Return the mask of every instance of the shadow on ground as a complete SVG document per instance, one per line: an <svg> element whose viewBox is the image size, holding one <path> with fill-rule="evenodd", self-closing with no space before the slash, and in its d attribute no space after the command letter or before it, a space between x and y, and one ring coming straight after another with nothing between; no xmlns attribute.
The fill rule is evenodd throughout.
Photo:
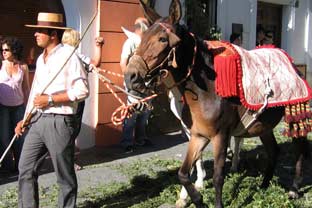
<svg viewBox="0 0 312 208"><path fill-rule="evenodd" d="M88 200L85 201L78 206L81 208L98 208L104 206L110 208L117 207L124 208L139 204L152 198L157 198L157 200L162 200L159 194L165 189L177 185L180 187L177 173L178 169L163 171L158 172L157 177L153 178L143 174L135 176L131 181L131 186L119 192L112 195L99 196L98 198L93 198L92 201ZM231 197L230 202L236 198L239 197L239 185L246 177L259 177L264 171L267 159L268 159L262 146L258 146L257 148L247 151L242 151L241 154L242 159L239 172L243 173L237 178L232 188ZM293 146L291 142L286 142L279 145L281 151L276 169L273 176L278 178L278 183L287 191L291 185L294 176L295 160L293 152ZM305 161L303 186L309 187L312 183L312 168L309 164L311 163L311 158ZM251 191L243 198L242 205L246 206L256 200L252 197L256 194L256 190L257 183L253 183L254 191ZM203 164L207 172L206 179L207 180L211 179L213 175L213 160L208 160ZM229 160L226 164L226 174L230 174L230 163ZM213 188L212 179L206 188L209 189ZM302 194L309 192L310 188L302 189ZM171 203L174 204L175 197L173 198ZM197 173L193 173L194 176Z"/></svg>
<svg viewBox="0 0 312 208"><path fill-rule="evenodd" d="M84 166L95 165L105 163L124 158L131 157L139 156L146 153L156 152L167 149L174 146L187 142L187 139L180 134L180 132L164 135L160 135L149 137L153 145L143 146L139 146L135 147L134 151L130 153L125 152L123 148L118 145L114 145L107 147L95 147L88 149L82 150L76 154L77 159L76 163L83 167ZM0 185L12 182L18 180L18 173L0 173ZM41 175L55 171L53 169L52 163L49 157L47 157L39 173Z"/></svg>

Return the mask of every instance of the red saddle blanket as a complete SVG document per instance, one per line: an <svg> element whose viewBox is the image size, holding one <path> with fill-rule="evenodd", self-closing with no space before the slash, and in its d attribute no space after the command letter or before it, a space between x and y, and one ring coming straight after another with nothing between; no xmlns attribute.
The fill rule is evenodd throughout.
<svg viewBox="0 0 312 208"><path fill-rule="evenodd" d="M217 75L216 80L216 93L222 97L227 97L238 96L242 104L247 108L253 110L257 110L262 107L265 101L265 94L268 87L272 90L273 94L268 100L268 107L294 105L294 104L303 103L311 99L311 89L305 80L299 76L297 71L294 67L291 59L283 50L276 48L259 48L249 51L237 46L226 42L218 41L208 41L208 46L215 50L214 63L215 70Z"/></svg>

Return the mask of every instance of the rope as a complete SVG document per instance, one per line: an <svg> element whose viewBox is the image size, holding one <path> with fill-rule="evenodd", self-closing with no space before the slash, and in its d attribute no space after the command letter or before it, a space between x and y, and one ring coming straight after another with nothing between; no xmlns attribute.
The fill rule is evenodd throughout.
<svg viewBox="0 0 312 208"><path fill-rule="evenodd" d="M115 76L122 78L124 78L124 75L113 72L112 72L108 70L98 68L97 67L98 71L102 72Z"/></svg>
<svg viewBox="0 0 312 208"><path fill-rule="evenodd" d="M143 98L134 95L128 92L113 82L102 74L99 72L104 72L112 75L120 77L124 77L123 75L119 74L106 70L102 69L92 66L92 71L97 74L100 80L105 83L105 85L107 88L113 95L118 101L121 105L112 113L111 120L114 125L121 125L125 119L131 117L134 113L138 111L136 107L145 107L149 110L152 110L152 106L147 103L146 101L150 100L159 95L156 94ZM122 100L117 94L110 86L111 85L117 89L130 96L138 100L137 101L137 102L132 103L127 105L127 104L122 101Z"/></svg>

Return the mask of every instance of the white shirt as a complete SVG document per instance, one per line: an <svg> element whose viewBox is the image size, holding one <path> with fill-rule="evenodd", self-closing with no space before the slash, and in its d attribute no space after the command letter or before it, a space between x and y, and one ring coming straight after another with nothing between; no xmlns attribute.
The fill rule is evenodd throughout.
<svg viewBox="0 0 312 208"><path fill-rule="evenodd" d="M86 73L80 60L77 55L72 53L73 48L65 47L61 44L59 44L51 51L47 58L47 62L44 64L43 52L38 58L36 64L36 70L32 88L29 99L30 101L25 112L29 113L32 108L33 110L33 102L35 95L40 94L50 94L48 95L56 94L59 92L67 92L68 96L72 102L62 104L58 104L52 107L48 107L42 110L43 113L68 114L75 114L77 109L77 102L73 102L82 100L88 97L89 93L88 82ZM47 86L59 71L60 72L48 87ZM68 58L72 54L72 56L68 61L64 67L63 66ZM63 67L61 71L60 70Z"/></svg>
<svg viewBox="0 0 312 208"><path fill-rule="evenodd" d="M76 51L77 52L75 52L78 57L79 57L83 64L86 69L88 69L90 64L91 64L91 58L87 56L84 56L86 55L80 53ZM69 47L71 51L72 50L76 50L74 49L76 48L68 44L63 44L64 47Z"/></svg>
<svg viewBox="0 0 312 208"><path fill-rule="evenodd" d="M25 71L22 68L20 64L18 67L18 72L15 74L9 75L6 69L6 61L3 61L2 66L0 70L0 102L2 105L9 106L15 106L22 105L24 102L24 96L23 89L22 85Z"/></svg>
<svg viewBox="0 0 312 208"><path fill-rule="evenodd" d="M128 38L124 43L122 49L121 57L122 59L125 58L129 59L134 53L136 49L140 43L141 42L141 38L137 35L136 34L134 35L133 36Z"/></svg>

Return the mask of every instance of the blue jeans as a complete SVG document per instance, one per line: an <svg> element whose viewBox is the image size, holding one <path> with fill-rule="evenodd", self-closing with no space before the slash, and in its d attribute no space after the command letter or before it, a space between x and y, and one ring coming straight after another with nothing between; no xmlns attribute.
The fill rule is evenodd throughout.
<svg viewBox="0 0 312 208"><path fill-rule="evenodd" d="M25 109L24 105L14 106L5 106L0 104L0 122L1 126L0 131L0 153L2 157L2 155L9 144L15 133L14 130L16 126L17 123L23 119L24 115ZM8 152L2 163L2 167L7 170L17 170L18 164L20 157L22 148L24 141L24 136L20 136L20 137L16 139L12 146L11 151ZM14 156L15 163L14 164L13 157Z"/></svg>
<svg viewBox="0 0 312 208"><path fill-rule="evenodd" d="M139 142L143 142L143 141L146 137L146 127L150 112L149 110L139 113L134 113L130 118L126 118L123 123L123 126L122 139L120 143L121 145L126 147L127 146L133 145L135 141L139 143Z"/></svg>

